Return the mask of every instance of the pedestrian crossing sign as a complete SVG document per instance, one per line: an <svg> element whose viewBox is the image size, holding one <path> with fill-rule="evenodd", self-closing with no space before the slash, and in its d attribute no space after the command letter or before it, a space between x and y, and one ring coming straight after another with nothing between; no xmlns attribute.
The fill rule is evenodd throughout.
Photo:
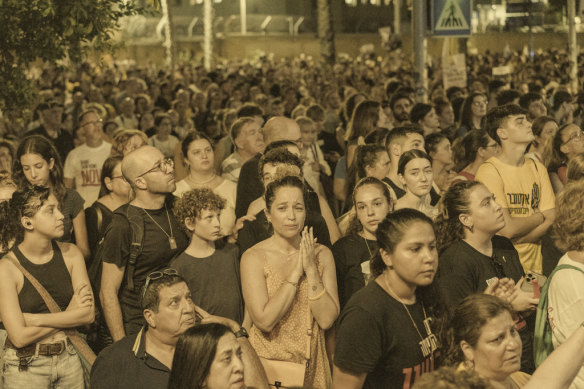
<svg viewBox="0 0 584 389"><path fill-rule="evenodd" d="M471 0L432 0L432 31L434 36L469 36L471 33Z"/></svg>

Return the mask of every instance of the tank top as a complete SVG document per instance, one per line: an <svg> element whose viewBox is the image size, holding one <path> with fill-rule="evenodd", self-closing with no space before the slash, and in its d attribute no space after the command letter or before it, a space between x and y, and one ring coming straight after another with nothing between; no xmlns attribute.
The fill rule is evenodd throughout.
<svg viewBox="0 0 584 389"><path fill-rule="evenodd" d="M22 266L35 277L48 292L63 312L66 309L74 293L71 278L63 258L62 253L57 243L53 240L52 244L53 250L53 257L47 263L41 264L35 264L29 261L22 253L16 245L13 249L13 252ZM25 276L22 289L18 295L20 308L23 313L50 313L50 311L44 302L41 296Z"/></svg>

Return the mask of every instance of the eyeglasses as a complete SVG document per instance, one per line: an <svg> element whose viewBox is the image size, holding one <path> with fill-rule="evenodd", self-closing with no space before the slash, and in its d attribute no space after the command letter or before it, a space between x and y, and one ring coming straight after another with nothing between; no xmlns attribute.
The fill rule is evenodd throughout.
<svg viewBox="0 0 584 389"><path fill-rule="evenodd" d="M164 173L167 173L169 168L173 168L174 166L174 161L173 159L169 157L170 158L166 158L158 163L151 169L143 173L136 177L141 177L149 173L158 171L159 170Z"/></svg>
<svg viewBox="0 0 584 389"><path fill-rule="evenodd" d="M486 101L474 101L473 100L472 105L479 107L484 106L486 106Z"/></svg>
<svg viewBox="0 0 584 389"><path fill-rule="evenodd" d="M89 125L95 125L100 124L104 121L101 119L99 119L95 121L92 121L85 123L79 126L82 128L85 127Z"/></svg>
<svg viewBox="0 0 584 389"><path fill-rule="evenodd" d="M124 180L126 179L122 176L124 175L121 175L117 176L113 176L112 175L111 180L117 179L121 179Z"/></svg>
<svg viewBox="0 0 584 389"><path fill-rule="evenodd" d="M582 131L578 131L578 132L571 135L568 139L568 140L561 144L564 145L565 145L569 143L574 140L581 140L584 134Z"/></svg>
<svg viewBox="0 0 584 389"><path fill-rule="evenodd" d="M485 148L491 148L489 147L498 148L500 145L497 143L493 143L495 144L489 144L484 147Z"/></svg>
<svg viewBox="0 0 584 389"><path fill-rule="evenodd" d="M145 295L149 285L151 281L154 281L162 278L165 276L175 276L179 274L177 270L172 268L168 268L161 271L154 271L147 275L143 289L141 299L144 300Z"/></svg>

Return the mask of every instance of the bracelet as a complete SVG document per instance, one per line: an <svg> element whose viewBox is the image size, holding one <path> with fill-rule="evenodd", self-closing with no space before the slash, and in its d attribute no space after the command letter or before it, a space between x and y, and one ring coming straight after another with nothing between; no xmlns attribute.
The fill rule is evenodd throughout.
<svg viewBox="0 0 584 389"><path fill-rule="evenodd" d="M323 290L317 295L313 297L308 297L308 300L311 301L315 301L319 299L327 293L326 288L323 287Z"/></svg>
<svg viewBox="0 0 584 389"><path fill-rule="evenodd" d="M286 279L285 278L284 282L289 284L296 288L297 288L298 284L298 282L295 283Z"/></svg>

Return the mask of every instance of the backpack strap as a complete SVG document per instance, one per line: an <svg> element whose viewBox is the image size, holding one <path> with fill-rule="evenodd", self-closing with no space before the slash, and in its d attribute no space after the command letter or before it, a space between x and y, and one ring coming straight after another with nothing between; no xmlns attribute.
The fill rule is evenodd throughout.
<svg viewBox="0 0 584 389"><path fill-rule="evenodd" d="M144 234L144 222L143 215L134 207L128 205L125 211L125 216L128 220L132 233L132 241L131 241L129 258L126 270L126 282L129 290L134 290L135 286L134 281L134 274L137 258L142 251L143 238Z"/></svg>

